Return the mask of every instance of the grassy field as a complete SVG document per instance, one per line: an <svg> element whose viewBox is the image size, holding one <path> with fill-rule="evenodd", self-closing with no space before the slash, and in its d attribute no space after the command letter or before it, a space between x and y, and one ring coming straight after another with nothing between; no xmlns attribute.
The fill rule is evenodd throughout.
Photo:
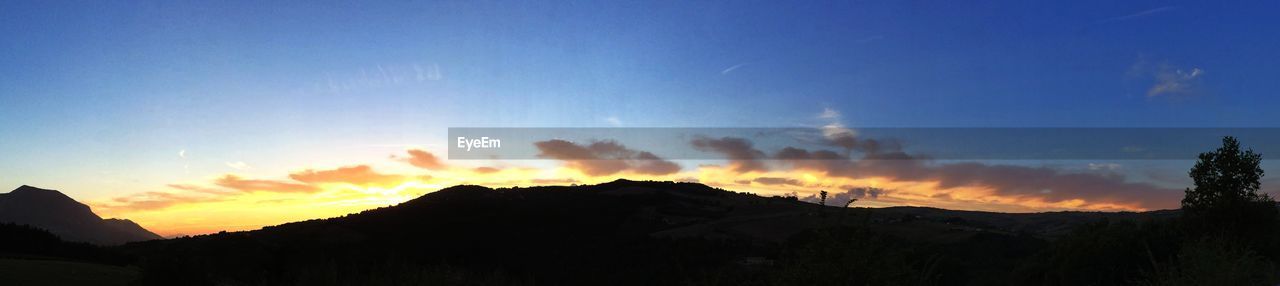
<svg viewBox="0 0 1280 286"><path fill-rule="evenodd" d="M2 258L0 262L0 284L9 285L127 285L138 276L138 270L134 268L99 264L66 261L14 259Z"/></svg>

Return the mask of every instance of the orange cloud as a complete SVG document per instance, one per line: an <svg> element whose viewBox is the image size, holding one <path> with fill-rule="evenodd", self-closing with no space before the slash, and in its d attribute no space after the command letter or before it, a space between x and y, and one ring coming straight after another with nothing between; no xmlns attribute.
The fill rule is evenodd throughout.
<svg viewBox="0 0 1280 286"><path fill-rule="evenodd" d="M289 177L297 181L311 184L324 183L346 183L358 185L393 185L401 183L407 178L401 175L393 175L377 173L369 165L356 165L354 166L342 167L331 170L322 170L318 171L310 169L290 174Z"/></svg>
<svg viewBox="0 0 1280 286"><path fill-rule="evenodd" d="M269 180L264 180L244 179L236 175L228 174L215 180L214 184L224 187L245 192L274 192L291 193L296 192L309 193L318 191L320 189L311 185Z"/></svg>
<svg viewBox="0 0 1280 286"><path fill-rule="evenodd" d="M161 209L180 204L220 201L220 198L216 196L183 194L164 192L145 192L111 199L111 203L95 204L94 206L99 209L109 211L132 211Z"/></svg>
<svg viewBox="0 0 1280 286"><path fill-rule="evenodd" d="M171 188L181 190L188 191L211 194L216 195L224 195L231 194L235 193L235 191L223 189L205 187L201 186L186 184L170 184L166 186L168 186Z"/></svg>
<svg viewBox="0 0 1280 286"><path fill-rule="evenodd" d="M406 151L410 156L407 160L408 163L414 166L425 169L436 170L444 168L445 166L436 156L431 153L417 149L413 149Z"/></svg>

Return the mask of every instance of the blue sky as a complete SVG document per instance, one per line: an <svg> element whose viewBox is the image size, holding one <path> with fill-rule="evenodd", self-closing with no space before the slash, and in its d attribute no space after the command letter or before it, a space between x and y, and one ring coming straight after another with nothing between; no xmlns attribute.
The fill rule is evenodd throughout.
<svg viewBox="0 0 1280 286"><path fill-rule="evenodd" d="M7 2L0 4L0 135L0 186L43 185L85 195L134 191L227 171L226 162L248 162L258 173L280 172L302 165L329 165L357 159L386 157L387 149L356 147L413 145L439 148L448 127L502 126L792 127L824 124L815 118L825 109L838 110L849 127L1276 127L1280 38L1277 2L1217 3L1151 1L993 2L898 1L788 4L778 1L567 2L401 1L380 3L246 2L163 2L145 3L61 2Z"/></svg>

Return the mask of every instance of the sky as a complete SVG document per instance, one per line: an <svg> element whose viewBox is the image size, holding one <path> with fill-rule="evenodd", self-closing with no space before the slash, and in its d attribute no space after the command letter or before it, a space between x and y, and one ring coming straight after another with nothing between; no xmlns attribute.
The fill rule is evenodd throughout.
<svg viewBox="0 0 1280 286"><path fill-rule="evenodd" d="M751 148L729 138L671 143L725 156L723 160L650 159L665 155L621 141L540 141L541 160L448 160L448 127L809 127L823 129L833 143L863 127L1276 127L1280 38L1279 2L1215 3L1164 1L1075 1L1060 3L1009 1L869 1L785 3L778 1L501 1L391 1L378 3L254 2L151 2L7 1L0 4L0 188L28 185L57 189L93 207L101 216L129 218L166 236L249 229L296 220L332 216L397 203L452 184L476 183L496 186L601 182L623 177L693 181L768 195L794 192L802 198L826 187L866 195L866 206L919 205L992 211L1140 210L1176 207L1191 161L937 162L912 153L911 167L794 163L777 148ZM838 161L856 163L875 155L862 147L848 147L855 152ZM583 156L622 162L598 167ZM1039 178L1020 182L1007 180L1010 175Z"/></svg>

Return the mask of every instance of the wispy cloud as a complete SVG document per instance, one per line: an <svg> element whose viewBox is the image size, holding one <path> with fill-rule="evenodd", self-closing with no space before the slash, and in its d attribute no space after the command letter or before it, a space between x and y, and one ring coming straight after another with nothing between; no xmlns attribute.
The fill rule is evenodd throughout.
<svg viewBox="0 0 1280 286"><path fill-rule="evenodd" d="M751 63L741 63L734 65L724 69L719 73L722 75L726 75L736 70L745 66L749 65Z"/></svg>
<svg viewBox="0 0 1280 286"><path fill-rule="evenodd" d="M415 79L418 81L430 81L441 80L443 76L440 71L439 64L431 64L425 68L417 64L413 64L413 68L416 73Z"/></svg>
<svg viewBox="0 0 1280 286"><path fill-rule="evenodd" d="M618 117L614 116L604 118L605 122L614 127L620 127L624 124L623 123Z"/></svg>
<svg viewBox="0 0 1280 286"><path fill-rule="evenodd" d="M1121 169L1123 167L1119 164L1113 163L1088 163L1088 169L1096 171L1102 170L1113 171Z"/></svg>
<svg viewBox="0 0 1280 286"><path fill-rule="evenodd" d="M187 161L187 151L184 149L180 149L177 154L182 162L183 164L183 169L185 173L189 173L190 171L190 165Z"/></svg>
<svg viewBox="0 0 1280 286"><path fill-rule="evenodd" d="M841 114L837 111L831 108L824 108L822 112L818 115L818 118L822 119L833 120L839 120L841 116Z"/></svg>
<svg viewBox="0 0 1280 286"><path fill-rule="evenodd" d="M419 83L442 80L444 77L438 64L421 65L416 64L385 65L381 64L363 67L353 71L341 72L329 72L325 73L323 80L305 89L314 92L341 93L396 86L413 83Z"/></svg>
<svg viewBox="0 0 1280 286"><path fill-rule="evenodd" d="M95 207L101 209L109 209L112 211L137 211L163 209L175 205L184 204L222 201L222 197L187 193L157 192L144 192L113 198L110 204L94 204Z"/></svg>
<svg viewBox="0 0 1280 286"><path fill-rule="evenodd" d="M1165 6L1146 10L1131 14L1115 17L1104 19L1095 23L1100 24L1115 22L1125 21L1157 14L1173 10L1180 8L1176 6Z"/></svg>
<svg viewBox="0 0 1280 286"><path fill-rule="evenodd" d="M1129 75L1137 78L1150 80L1154 82L1146 90L1145 95L1149 98L1164 96L1180 95L1184 96L1197 94L1201 91L1199 86L1201 79L1206 73L1204 69L1197 67L1181 67L1173 65L1167 61L1151 62L1144 57L1140 57L1138 61L1130 68Z"/></svg>
<svg viewBox="0 0 1280 286"><path fill-rule="evenodd" d="M238 161L234 162L225 162L225 165L234 169L239 170L245 170L252 169L252 167L246 163L242 161Z"/></svg>
<svg viewBox="0 0 1280 286"><path fill-rule="evenodd" d="M1149 88L1146 94L1149 97L1153 97L1172 94L1188 94L1194 92L1194 86L1198 78L1204 74L1204 70L1197 68L1192 68L1188 70L1178 69L1166 67L1162 67L1155 75L1156 82L1153 86Z"/></svg>

